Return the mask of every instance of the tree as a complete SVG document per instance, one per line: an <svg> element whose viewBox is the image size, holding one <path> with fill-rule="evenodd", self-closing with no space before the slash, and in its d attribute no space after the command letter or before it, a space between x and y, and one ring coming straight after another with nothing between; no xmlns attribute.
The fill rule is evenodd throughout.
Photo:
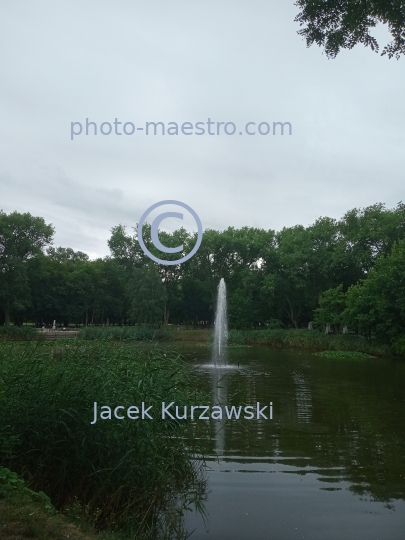
<svg viewBox="0 0 405 540"><path fill-rule="evenodd" d="M0 215L0 301L4 309L6 326L10 325L10 313L12 309L22 309L30 303L30 293L27 275L27 262L41 254L46 246L52 243L54 231L52 225L47 225L43 218L35 217L28 213L21 214L16 211L8 215L1 210Z"/></svg>
<svg viewBox="0 0 405 540"><path fill-rule="evenodd" d="M294 227L284 228L277 235L277 250L279 267L277 273L277 303L292 324L298 329L301 320L307 310L308 306L315 307L315 305L311 306L314 296L310 290L310 269L309 260L311 240L308 232L303 226L299 225Z"/></svg>
<svg viewBox="0 0 405 540"><path fill-rule="evenodd" d="M319 307L315 311L315 323L325 326L325 325L330 324L335 332L336 334L340 333L340 328L344 321L344 313L346 306L346 297L343 291L343 286L342 284L337 287L330 289L321 294L319 301Z"/></svg>
<svg viewBox="0 0 405 540"><path fill-rule="evenodd" d="M256 315L254 306L251 295L247 295L245 290L238 288L232 294L229 301L229 315L231 327L239 329L248 329L252 327Z"/></svg>
<svg viewBox="0 0 405 540"><path fill-rule="evenodd" d="M356 283L360 279L364 278L374 265L380 255L389 254L394 244L400 240L405 239L405 207L401 201L394 210L386 209L384 204L380 203L361 209L356 208L347 212L339 222L339 227L344 239L346 247L346 258L353 263L356 269L352 283Z"/></svg>
<svg viewBox="0 0 405 540"><path fill-rule="evenodd" d="M130 294L132 299L131 312L134 321L139 324L146 324L155 325L161 323L164 311L165 303L167 298L163 282L159 273L155 266L151 263L141 268L134 268L130 289Z"/></svg>
<svg viewBox="0 0 405 540"><path fill-rule="evenodd" d="M27 265L27 272L31 294L31 304L28 313L29 318L35 321L36 325L51 324L53 320L68 322L67 318L69 297L69 288L68 275L69 271L68 264L60 262L49 256L44 255L40 255L29 261Z"/></svg>
<svg viewBox="0 0 405 540"><path fill-rule="evenodd" d="M135 228L132 236L128 235L124 226L120 225L111 229L112 235L108 242L109 247L113 258L121 264L125 270L129 279L131 279L134 269L144 267L151 262L140 246L138 239L137 228ZM176 260L189 253L195 244L197 239L197 235L191 235L183 228L178 229L171 233L159 231L159 237L164 245L168 247L176 247L183 244L183 252L169 254L161 252L154 246L151 240L151 226L146 222L143 228L143 239L148 250L154 255L163 260ZM167 265L159 264L157 268L165 289L164 320L165 327L168 324L170 315L174 312L178 311L181 303L181 292L180 281L184 274L184 264Z"/></svg>
<svg viewBox="0 0 405 540"><path fill-rule="evenodd" d="M187 275L191 275L208 285L207 289L210 290L212 311L215 305L217 290L220 279L224 278L227 286L228 296L231 300L233 292L247 286L246 273L254 274L258 289L260 276L264 275L264 271L257 273L258 268L264 267L265 257L270 260L269 250L274 246L274 231L245 227L238 229L230 227L224 231L204 230L202 245L196 255L184 265ZM250 288L253 283L249 283ZM255 323L251 319L251 324Z"/></svg>
<svg viewBox="0 0 405 540"><path fill-rule="evenodd" d="M133 237L127 234L125 226L121 225L116 226L111 229L111 236L107 243L111 252L112 257L116 259L131 273L134 266L140 266L146 262L146 256L142 250L137 238L137 228L132 229L134 232ZM145 243L149 250L150 242L146 241ZM145 228L149 226L146 223Z"/></svg>
<svg viewBox="0 0 405 540"><path fill-rule="evenodd" d="M335 58L341 49L351 49L357 44L362 44L376 52L379 52L379 45L370 32L378 23L386 24L393 39L389 44L384 47L381 55L398 58L405 53L405 0L395 0L297 0L295 4L301 9L300 13L296 16L295 21L305 27L297 33L304 37L308 47L315 43L324 48L328 58Z"/></svg>
<svg viewBox="0 0 405 540"><path fill-rule="evenodd" d="M80 251L75 252L72 248L65 248L61 247L55 248L50 246L47 251L48 256L52 259L61 263L66 262L85 262L89 260L89 256L86 254Z"/></svg>
<svg viewBox="0 0 405 540"><path fill-rule="evenodd" d="M405 242L401 241L394 246L390 254L380 257L364 281L350 288L347 294L347 315L355 325L365 332L367 336L371 338L371 331L375 332L377 338L382 342L394 344L405 335Z"/></svg>
<svg viewBox="0 0 405 540"><path fill-rule="evenodd" d="M211 297L209 289L209 284L192 276L187 276L182 279L181 286L181 299L180 312L181 322L189 322L194 321L194 325L196 325L198 321L212 321Z"/></svg>
<svg viewBox="0 0 405 540"><path fill-rule="evenodd" d="M114 323L121 323L129 309L130 303L128 296L128 281L126 280L125 271L116 260L107 257L103 259L99 259L91 262L97 269L97 274L98 278L95 296L92 308L92 323L97 322L102 324L107 320Z"/></svg>
<svg viewBox="0 0 405 540"><path fill-rule="evenodd" d="M184 264L165 265L161 264L157 266L165 290L164 317L164 322L165 328L168 324L170 315L178 310L181 304L182 297L181 290L181 283L184 277L185 268ZM156 256L164 260L176 260L181 258L192 250L197 240L197 235L191 235L183 227L170 233L159 231L159 237L164 245L172 248L183 245L183 251L171 254L161 252L153 245L149 247L150 251Z"/></svg>
<svg viewBox="0 0 405 540"><path fill-rule="evenodd" d="M70 307L69 312L69 316L77 320L74 322L81 322L82 316L84 314L84 323L86 327L88 326L90 309L94 308L95 298L99 280L99 270L93 262L89 263L85 262L80 262L75 265L73 270L68 274L68 280L70 291L70 298L74 298L74 301Z"/></svg>

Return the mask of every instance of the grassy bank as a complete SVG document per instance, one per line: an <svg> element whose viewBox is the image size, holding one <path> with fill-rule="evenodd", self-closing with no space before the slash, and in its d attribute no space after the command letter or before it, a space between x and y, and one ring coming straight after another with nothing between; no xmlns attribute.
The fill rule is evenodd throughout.
<svg viewBox="0 0 405 540"><path fill-rule="evenodd" d="M180 407L193 404L203 397L196 395L194 380L182 359L175 353L163 352L154 348L147 350L132 349L123 343L88 341L76 341L62 346L37 343L4 343L0 345L0 463L23 476L31 489L46 492L57 509L78 515L101 530L107 529L121 531L138 538L182 538L181 509L193 499L198 503L204 492L202 474L184 441L189 429L188 423L160 419L161 402L175 401ZM153 406L153 420L99 420L93 426L93 402L111 407L139 405L143 402Z"/></svg>
<svg viewBox="0 0 405 540"><path fill-rule="evenodd" d="M356 351L378 356L389 355L393 353L388 346L379 344L373 341L368 341L361 336L351 335L326 335L318 331L309 331L305 329L292 329L290 330L255 330L245 331L231 330L229 333L229 342L232 344L239 344L243 345L254 344L262 344L278 348L298 348L318 351L325 350Z"/></svg>
<svg viewBox="0 0 405 540"><path fill-rule="evenodd" d="M26 487L24 481L13 472L0 466L0 528L2 540L22 540L28 538L36 540L59 540L63 539L76 540L123 540L122 534L106 533L97 534L96 530L87 524L74 522L62 514L57 512L50 500L43 492L34 492Z"/></svg>

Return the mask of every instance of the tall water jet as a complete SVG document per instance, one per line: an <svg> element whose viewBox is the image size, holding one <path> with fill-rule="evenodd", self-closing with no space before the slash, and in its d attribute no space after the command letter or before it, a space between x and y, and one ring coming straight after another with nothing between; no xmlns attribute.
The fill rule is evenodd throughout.
<svg viewBox="0 0 405 540"><path fill-rule="evenodd" d="M226 296L226 286L223 277L219 282L217 301L215 321L214 341L213 358L213 362L217 365L226 365L228 333Z"/></svg>

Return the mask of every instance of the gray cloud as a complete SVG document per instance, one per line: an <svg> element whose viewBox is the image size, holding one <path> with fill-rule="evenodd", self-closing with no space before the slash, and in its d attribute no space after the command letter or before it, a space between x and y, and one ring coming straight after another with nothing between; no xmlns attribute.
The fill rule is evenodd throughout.
<svg viewBox="0 0 405 540"><path fill-rule="evenodd" d="M322 214L337 218L353 206L364 206L380 201L392 207L403 197L405 107L403 97L405 78L402 64L358 47L340 54L336 60L327 60L319 48L307 49L296 31L294 2L264 1L145 2L67 1L33 3L23 0L2 4L0 22L2 78L0 84L0 207L7 211L27 211L53 222L57 230L56 243L87 251L91 256L108 254L107 241L110 228L120 222L133 227L147 207L162 199L180 199L195 208L206 227L217 228L246 225L277 229L298 223L309 224ZM87 117L99 123L118 119L138 123L148 121L233 121L239 126L249 121L291 121L294 135L276 138L237 136L205 137L83 137L70 141L70 121L82 121ZM377 29L378 36L384 38L385 30Z"/></svg>

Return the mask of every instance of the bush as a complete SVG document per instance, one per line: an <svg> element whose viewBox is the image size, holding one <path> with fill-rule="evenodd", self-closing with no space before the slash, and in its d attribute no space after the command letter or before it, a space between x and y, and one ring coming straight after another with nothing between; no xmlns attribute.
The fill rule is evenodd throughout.
<svg viewBox="0 0 405 540"><path fill-rule="evenodd" d="M401 356L405 356L405 335L404 337L400 337L394 340L392 344L392 347L395 353L401 355Z"/></svg>
<svg viewBox="0 0 405 540"><path fill-rule="evenodd" d="M202 494L204 485L201 471L192 457L184 438L190 428L187 421L162 420L159 416L162 401L174 401L180 406L195 404L195 399L205 399L195 394L195 381L182 358L173 352L134 349L124 344L100 342L75 342L63 347L37 344L4 344L0 346L0 390L6 395L0 413L0 425L10 425L15 438L11 456L1 449L0 462L24 476L32 489L45 491L58 509L76 506L100 528L113 527L133 531L149 531L153 539L177 526L179 494L191 494L195 498ZM99 420L93 426L93 402L111 407L137 405L143 402L153 406L153 420Z"/></svg>

